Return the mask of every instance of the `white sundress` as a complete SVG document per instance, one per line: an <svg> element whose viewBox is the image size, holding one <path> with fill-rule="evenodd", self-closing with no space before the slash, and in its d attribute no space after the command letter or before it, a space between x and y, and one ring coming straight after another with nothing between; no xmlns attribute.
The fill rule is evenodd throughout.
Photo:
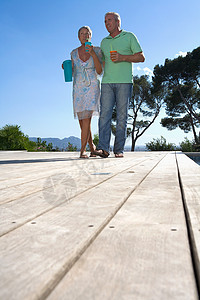
<svg viewBox="0 0 200 300"><path fill-rule="evenodd" d="M94 65L93 59L91 56L85 63L80 59L78 53L78 48L71 51L71 57L74 63L73 78L73 102L74 118L82 119L89 118L95 115L99 115L100 97L100 85ZM102 64L102 55L100 47L94 47L94 50L98 57Z"/></svg>

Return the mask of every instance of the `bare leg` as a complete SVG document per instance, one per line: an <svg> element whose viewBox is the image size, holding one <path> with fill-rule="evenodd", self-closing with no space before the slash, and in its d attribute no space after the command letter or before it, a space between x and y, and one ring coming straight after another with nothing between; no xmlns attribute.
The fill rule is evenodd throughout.
<svg viewBox="0 0 200 300"><path fill-rule="evenodd" d="M94 144L92 138L91 127L90 125L89 136L88 141L91 153L92 151L93 153L96 148Z"/></svg>
<svg viewBox="0 0 200 300"><path fill-rule="evenodd" d="M91 118L87 118L89 119L85 119L79 120L79 122L81 129L81 148L80 155L84 155L86 150L86 145L87 147L88 140L90 136L90 130Z"/></svg>

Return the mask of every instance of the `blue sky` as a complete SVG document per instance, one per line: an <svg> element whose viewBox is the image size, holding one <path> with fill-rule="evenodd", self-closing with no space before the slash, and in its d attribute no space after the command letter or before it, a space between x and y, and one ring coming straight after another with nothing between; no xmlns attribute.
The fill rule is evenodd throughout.
<svg viewBox="0 0 200 300"><path fill-rule="evenodd" d="M190 51L200 46L200 0L194 0L174 0L162 1L158 0L122 1L103 1L35 0L0 0L0 128L7 124L16 124L21 126L21 130L29 136L44 137L55 137L62 138L72 136L80 137L80 132L78 121L73 119L72 96L72 83L65 83L61 64L65 59L69 59L71 50L79 46L79 41L77 37L77 30L84 25L89 25L93 32L92 43L97 46L107 34L104 24L104 14L109 11L115 11L120 14L122 21L122 29L135 33L139 40L145 54L146 60L144 64L134 64L134 75L150 74L156 64L163 64L166 58L174 59L176 55ZM139 146L163 135L169 141L177 144L187 137L192 140L192 134L186 134L180 130L169 131L161 127L159 120L137 141ZM96 116L92 121L92 130L93 134L98 132L98 120ZM131 144L129 139L126 144ZM160 116L164 117L164 111Z"/></svg>

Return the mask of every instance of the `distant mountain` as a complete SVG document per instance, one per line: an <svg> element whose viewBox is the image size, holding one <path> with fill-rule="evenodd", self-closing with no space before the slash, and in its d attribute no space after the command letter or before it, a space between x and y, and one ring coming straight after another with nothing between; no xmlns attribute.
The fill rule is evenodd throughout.
<svg viewBox="0 0 200 300"><path fill-rule="evenodd" d="M74 137L75 136L70 136L70 137L62 139L56 138L41 138L41 142L46 141L47 144L52 143L53 147L54 148L58 147L60 150L65 149L68 145L68 143L71 143L72 145L77 147L77 150L80 150L81 146L81 142L80 138ZM37 142L37 137L29 137L29 140L32 141Z"/></svg>

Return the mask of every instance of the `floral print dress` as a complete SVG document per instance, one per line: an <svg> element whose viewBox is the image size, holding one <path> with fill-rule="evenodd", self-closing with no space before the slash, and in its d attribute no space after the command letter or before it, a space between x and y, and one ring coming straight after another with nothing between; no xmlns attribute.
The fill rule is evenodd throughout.
<svg viewBox="0 0 200 300"><path fill-rule="evenodd" d="M94 115L99 115L100 91L100 85L99 81L97 77L98 75L96 72L92 56L84 63L79 57L78 48L71 51L71 57L74 63L73 76L73 101L74 117L80 119L90 118ZM100 47L94 47L94 50L98 57L102 64L102 55Z"/></svg>

